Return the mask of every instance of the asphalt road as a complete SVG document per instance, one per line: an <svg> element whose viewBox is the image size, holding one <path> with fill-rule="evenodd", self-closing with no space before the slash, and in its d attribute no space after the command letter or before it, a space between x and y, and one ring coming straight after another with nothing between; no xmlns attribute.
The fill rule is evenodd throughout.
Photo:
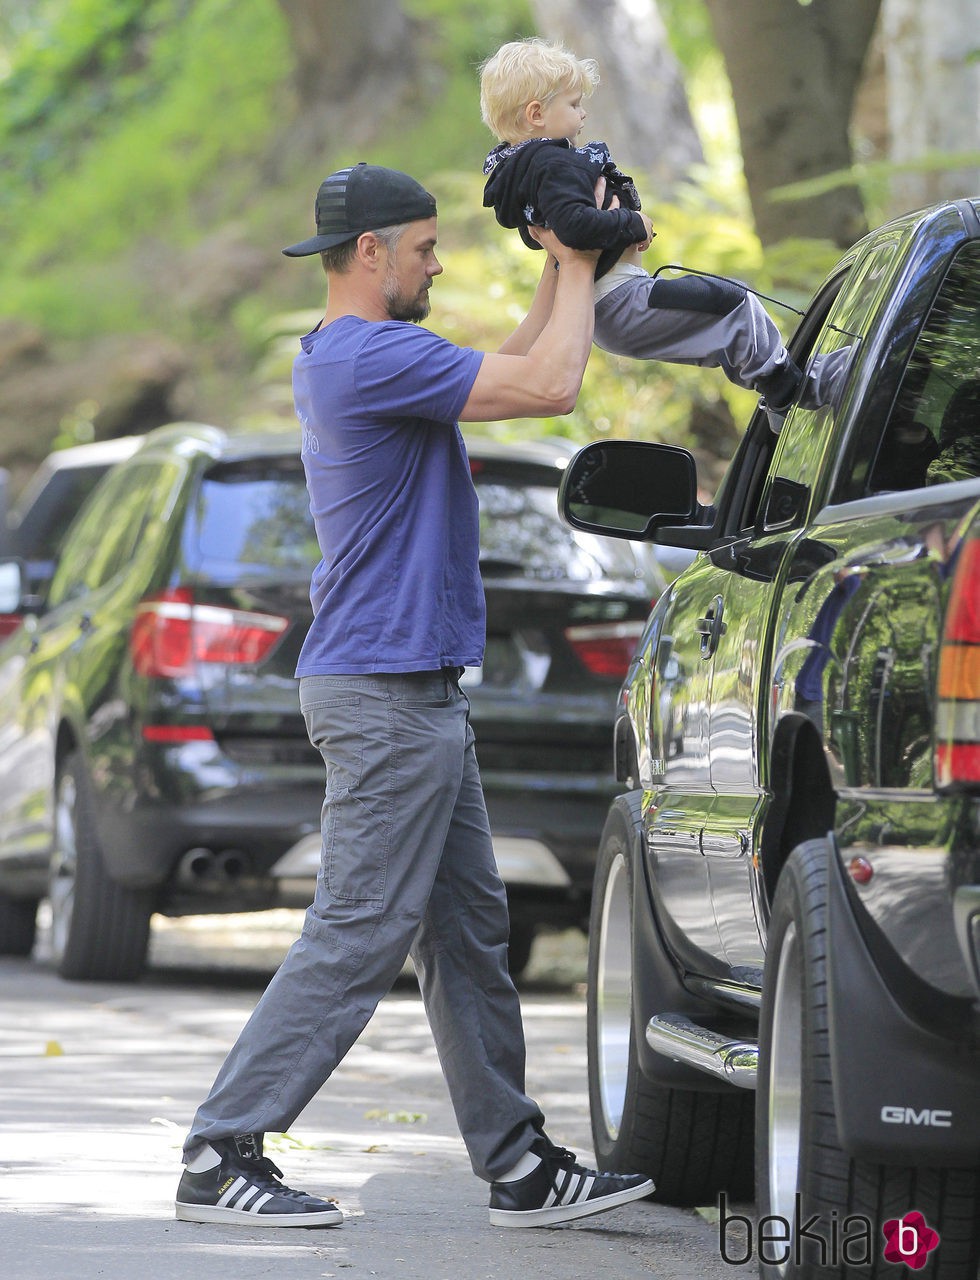
<svg viewBox="0 0 980 1280"><path fill-rule="evenodd" d="M137 985L65 983L55 976L40 953L34 962L0 959L0 1269L6 1280L135 1280L145 1271L157 1280L246 1280L273 1275L291 1280L379 1276L391 1280L642 1280L731 1279L709 1216L641 1202L577 1223L536 1230L505 1230L488 1225L486 1186L472 1175L455 1124L418 993L409 974L383 1003L358 1044L286 1138L272 1141L270 1153L290 1184L337 1197L347 1216L344 1227L300 1232L178 1223L172 1210L183 1130L290 939L298 916L282 911L258 917L162 924L155 930L150 973ZM529 1053L528 1088L543 1104L552 1138L591 1158L586 1090L584 940L572 934L540 939L522 988Z"/></svg>

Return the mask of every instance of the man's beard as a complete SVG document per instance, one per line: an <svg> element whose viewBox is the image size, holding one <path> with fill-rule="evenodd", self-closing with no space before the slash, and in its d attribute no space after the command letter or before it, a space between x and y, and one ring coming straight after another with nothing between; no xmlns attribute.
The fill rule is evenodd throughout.
<svg viewBox="0 0 980 1280"><path fill-rule="evenodd" d="M430 305L427 288L410 298L398 293L396 278L392 273L385 278L383 295L389 317L393 320L417 323L425 319L430 314Z"/></svg>

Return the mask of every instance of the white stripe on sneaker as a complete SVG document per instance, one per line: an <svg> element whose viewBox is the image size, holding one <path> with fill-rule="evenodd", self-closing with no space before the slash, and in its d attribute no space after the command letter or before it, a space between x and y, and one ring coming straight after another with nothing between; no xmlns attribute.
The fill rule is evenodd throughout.
<svg viewBox="0 0 980 1280"><path fill-rule="evenodd" d="M580 1197L583 1184L585 1181L585 1175L580 1173L575 1181L573 1187L571 1177L560 1202L564 1205L576 1203Z"/></svg>
<svg viewBox="0 0 980 1280"><path fill-rule="evenodd" d="M239 1176L218 1200L215 1207L225 1207L241 1190L249 1185L245 1178Z"/></svg>
<svg viewBox="0 0 980 1280"><path fill-rule="evenodd" d="M265 1193L256 1200L255 1201L248 1210L249 1213L254 1214L258 1214L263 1205L272 1198L272 1193Z"/></svg>
<svg viewBox="0 0 980 1280"><path fill-rule="evenodd" d="M241 1195L235 1203L234 1208L244 1211L253 1200L261 1194L261 1188L253 1184L249 1186Z"/></svg>

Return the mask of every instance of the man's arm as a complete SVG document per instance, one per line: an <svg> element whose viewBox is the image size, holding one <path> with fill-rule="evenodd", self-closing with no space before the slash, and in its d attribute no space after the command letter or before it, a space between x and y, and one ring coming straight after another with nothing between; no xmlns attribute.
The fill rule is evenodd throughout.
<svg viewBox="0 0 980 1280"><path fill-rule="evenodd" d="M527 314L514 331L498 348L498 354L525 356L545 327L552 314L558 281L557 259L550 253L546 253L546 261L533 299Z"/></svg>
<svg viewBox="0 0 980 1280"><path fill-rule="evenodd" d="M515 330L498 349L499 354L526 355L547 324L552 312L557 285L557 258L549 252L529 311ZM594 187L593 198L596 207L603 207L607 185L605 177L600 176ZM613 195L610 208L619 208L619 198ZM531 228L531 237L541 242L536 233L539 228Z"/></svg>
<svg viewBox="0 0 980 1280"><path fill-rule="evenodd" d="M591 347L594 322L593 282L597 252L574 251L561 244L552 232L536 227L533 234L559 263L550 310L544 325L524 354L487 353L460 416L460 421L490 421L521 417L564 415L574 408ZM540 283L541 305L536 321L522 330L524 340L543 316L550 285Z"/></svg>

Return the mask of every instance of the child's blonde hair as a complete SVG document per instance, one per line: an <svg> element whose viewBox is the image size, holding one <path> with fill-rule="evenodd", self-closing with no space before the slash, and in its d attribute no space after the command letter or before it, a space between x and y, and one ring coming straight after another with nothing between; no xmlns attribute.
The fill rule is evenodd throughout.
<svg viewBox="0 0 980 1280"><path fill-rule="evenodd" d="M529 102L539 101L545 106L556 94L567 91L591 94L599 82L598 66L594 59L579 59L560 44L549 42L538 36L505 44L481 65L481 112L484 123L501 142L517 142L527 135L527 128L524 118L524 109Z"/></svg>

